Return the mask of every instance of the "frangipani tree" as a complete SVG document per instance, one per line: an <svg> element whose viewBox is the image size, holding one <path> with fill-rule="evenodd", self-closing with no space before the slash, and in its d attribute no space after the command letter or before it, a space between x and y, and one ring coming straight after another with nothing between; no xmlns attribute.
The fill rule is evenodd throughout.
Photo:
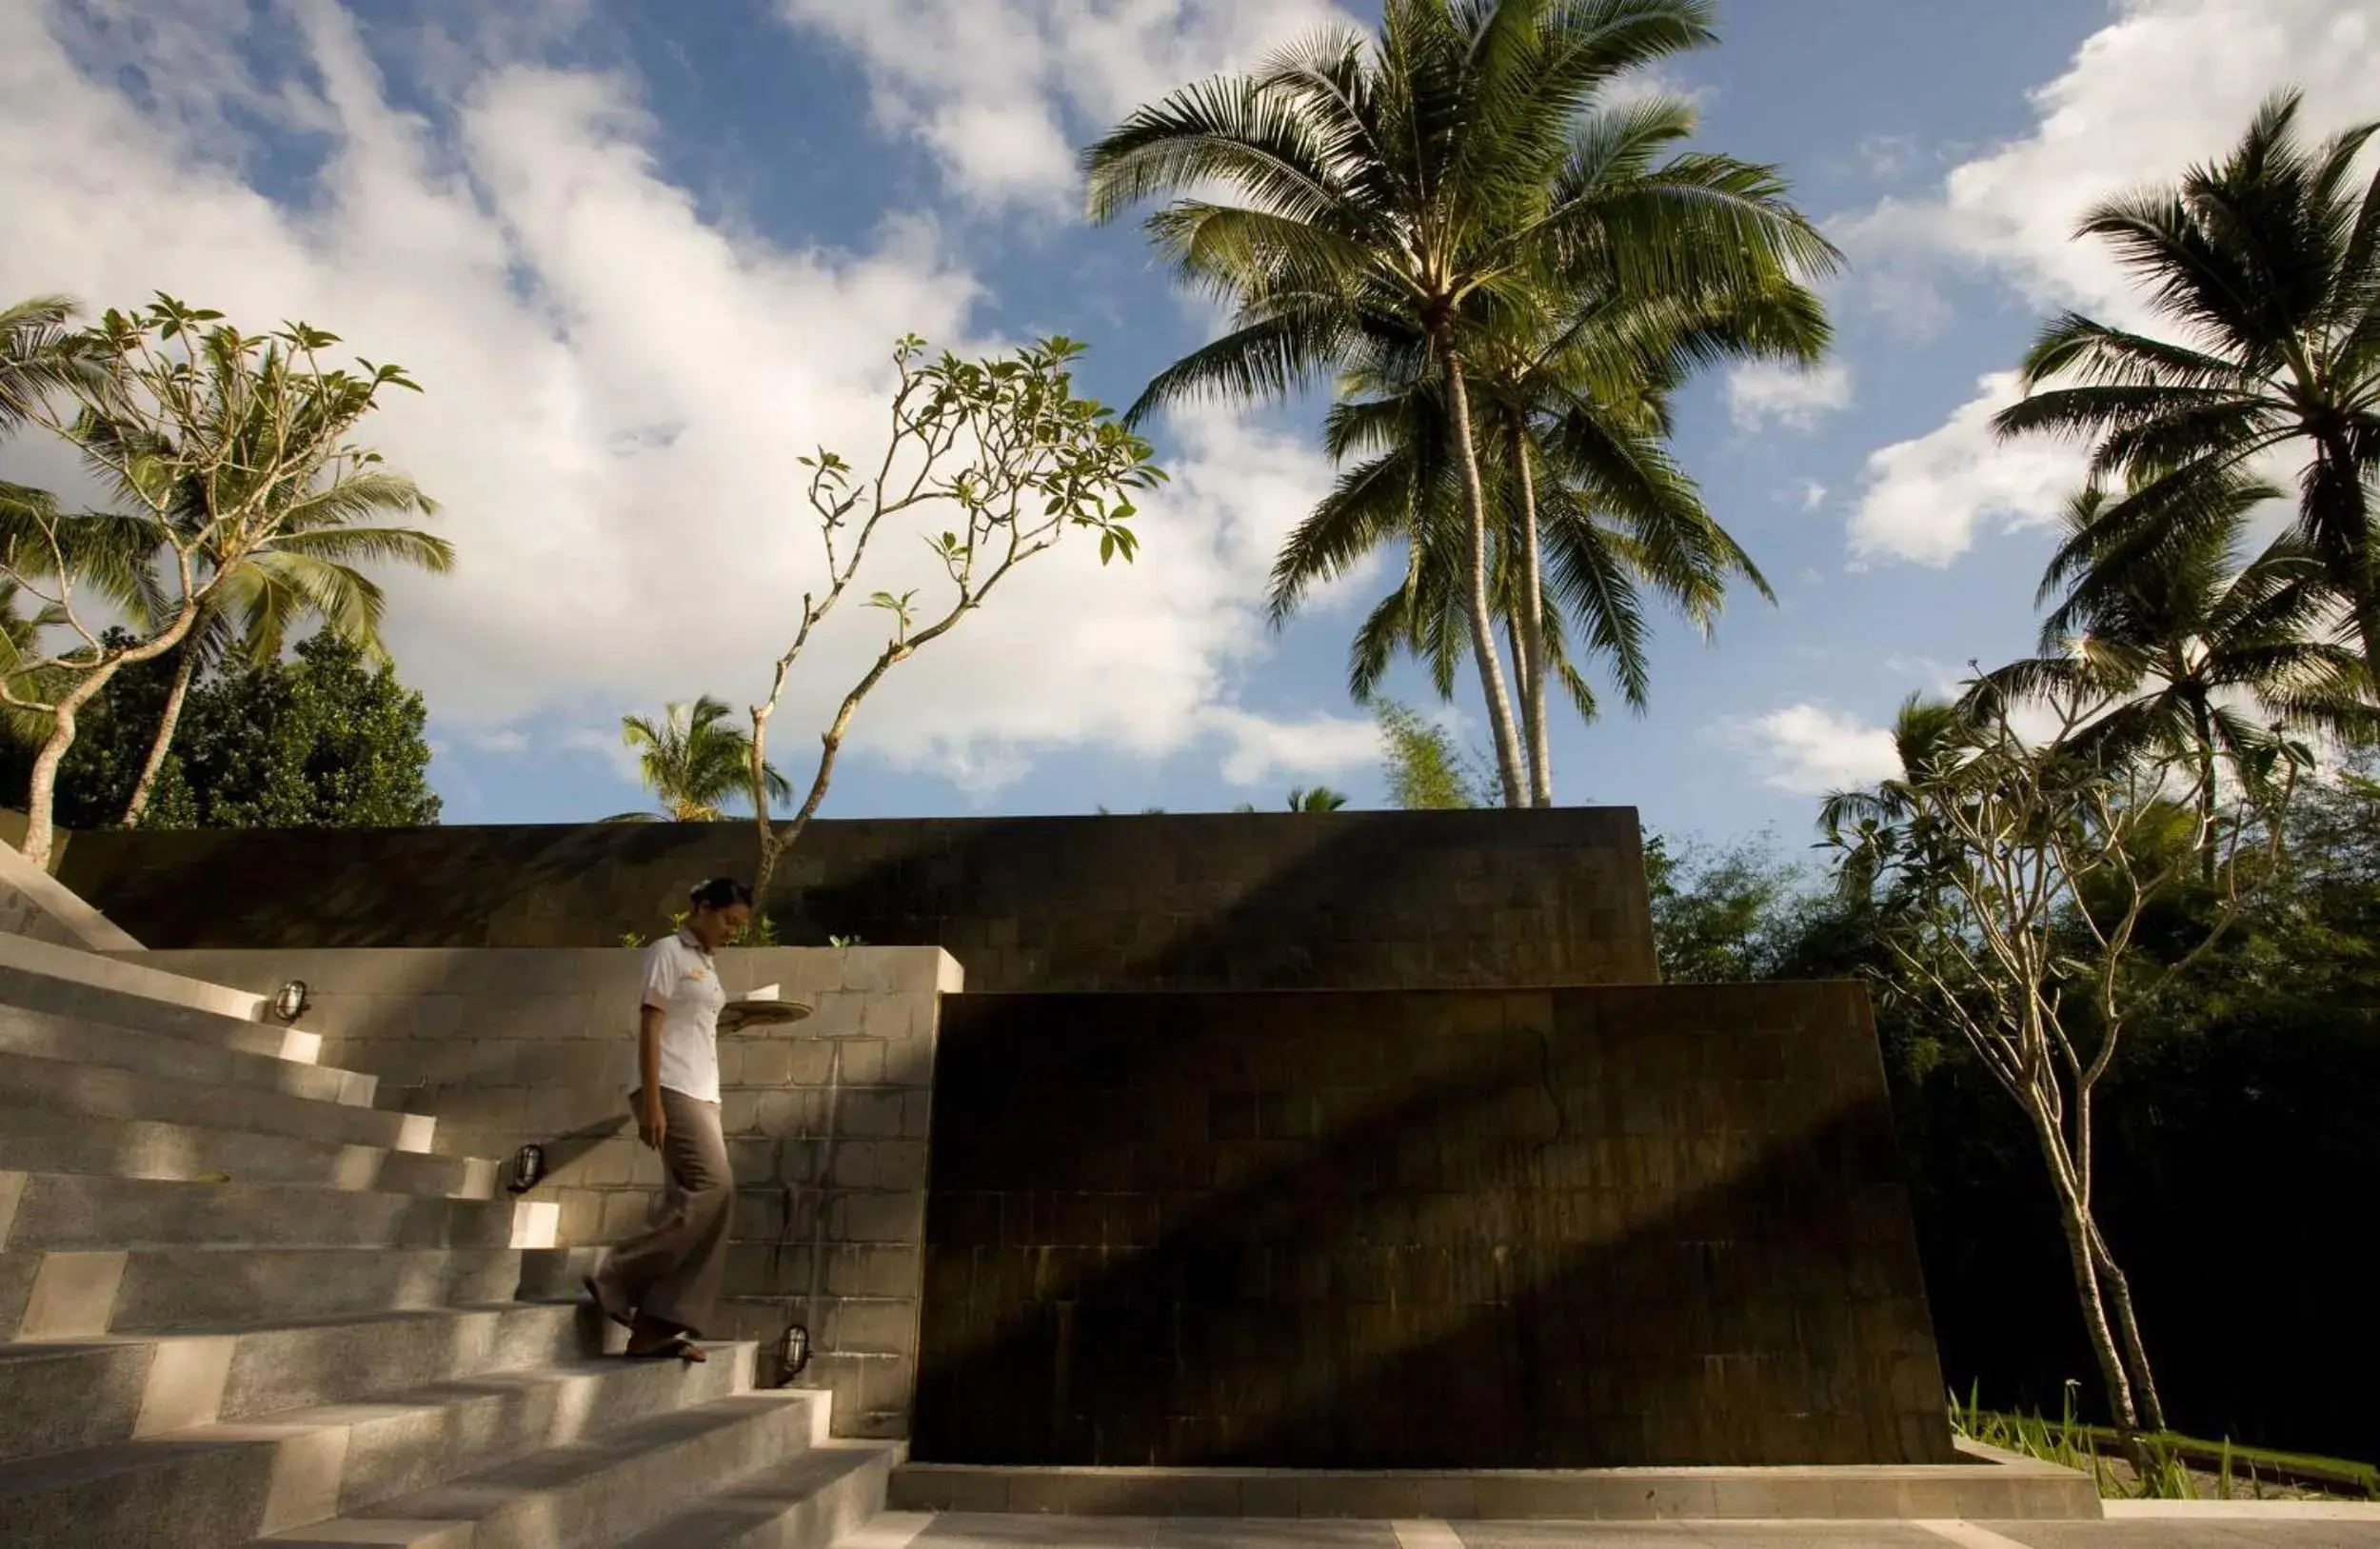
<svg viewBox="0 0 2380 1549"><path fill-rule="evenodd" d="M13 357L0 371L7 420L48 432L73 447L121 508L103 512L69 511L40 492L11 491L0 504L0 578L58 620L0 681L0 700L47 723L30 781L25 854L46 865L54 841L54 798L59 766L75 738L77 715L124 667L175 651L211 609L230 599L243 572L285 548L295 514L386 475L379 453L347 439L389 387L419 390L399 367L359 360L354 369L326 364L337 336L299 322L259 336L243 332L214 313L162 294L137 312L108 311L92 328L71 330L72 306L57 301L13 310L0 343ZM109 626L128 618L133 626L110 635Z"/></svg>
<svg viewBox="0 0 2380 1549"><path fill-rule="evenodd" d="M2166 1424L2131 1284L2095 1212L2095 1102L2133 1026L2229 932L2278 867L2290 802L2310 755L2275 735L2241 762L2239 799L2209 815L2189 799L2197 773L2192 758L2153 742L2130 758L2112 757L2076 736L2112 707L2088 682L2065 682L2048 697L2056 725L2048 737L2028 738L2012 725L2009 696L1983 686L1955 706L1910 705L1897 734L1906 769L1870 793L1829 802L1825 830L1861 893L1891 900L1876 921L1880 942L1930 1013L1949 1023L2026 1119L2054 1200L2078 1304L2113 1419L2128 1438ZM2198 888L2193 928L2152 953L2142 942L2150 912L2192 886ZM2197 857L2211 846L2218 860L2209 882L2197 882Z"/></svg>
<svg viewBox="0 0 2380 1549"><path fill-rule="evenodd" d="M870 471L823 447L799 461L809 471L805 496L823 541L826 568L819 586L804 593L790 644L776 662L767 696L751 707L745 768L761 849L754 890L763 900L779 862L815 815L826 795L844 739L863 702L891 670L953 630L1021 566L1056 547L1073 528L1096 531L1102 564L1136 557L1133 495L1164 480L1149 443L1121 427L1106 407L1075 391L1071 367L1084 347L1061 336L982 360L929 356L922 339L902 339L893 356L897 375L886 445ZM890 619L891 634L835 707L803 802L783 823L772 814L766 737L794 671L818 630L857 582L876 540L914 519L944 582L933 598L877 589L864 602Z"/></svg>

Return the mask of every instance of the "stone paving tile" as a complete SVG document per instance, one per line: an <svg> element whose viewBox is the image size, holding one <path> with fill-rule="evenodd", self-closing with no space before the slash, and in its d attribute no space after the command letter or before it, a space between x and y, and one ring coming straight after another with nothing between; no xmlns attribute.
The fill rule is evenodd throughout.
<svg viewBox="0 0 2380 1549"><path fill-rule="evenodd" d="M953 1514L938 1517L913 1540L918 1549L1236 1549L1243 1544L1256 1549L1399 1549L1393 1523L1376 1521L1328 1520L1156 1519L1048 1516L975 1516Z"/></svg>
<svg viewBox="0 0 2380 1549"><path fill-rule="evenodd" d="M2254 1521L2152 1518L2124 1521L2080 1522L1998 1522L1979 1524L2027 1549L2380 1549L2380 1520L2289 1520Z"/></svg>
<svg viewBox="0 0 2380 1549"><path fill-rule="evenodd" d="M1160 1523L1153 1519L1028 1515L1001 1516L951 1514L937 1517L914 1541L919 1549L1154 1549Z"/></svg>
<svg viewBox="0 0 2380 1549"><path fill-rule="evenodd" d="M2014 1549L2380 1549L2380 1520L2271 1520L2149 1519L2122 1522L1980 1522L1957 1537L1910 1522L1459 1522L1445 1524L1465 1549L1955 1549L1970 1539L1993 1534ZM935 1518L914 1540L915 1549L1399 1549L1395 1524L1374 1521L1191 1519L949 1515Z"/></svg>
<svg viewBox="0 0 2380 1549"><path fill-rule="evenodd" d="M1466 1549L1951 1549L1945 1539L1917 1525L1896 1522L1812 1521L1782 1523L1717 1522L1474 1523L1451 1523Z"/></svg>
<svg viewBox="0 0 2380 1549"><path fill-rule="evenodd" d="M1220 1519L1182 1519L1162 1522L1155 1540L1155 1549L1234 1549L1242 1544L1260 1544L1265 1549L1399 1549L1400 1540L1392 1523L1375 1520L1307 1519L1299 1520L1260 1520Z"/></svg>

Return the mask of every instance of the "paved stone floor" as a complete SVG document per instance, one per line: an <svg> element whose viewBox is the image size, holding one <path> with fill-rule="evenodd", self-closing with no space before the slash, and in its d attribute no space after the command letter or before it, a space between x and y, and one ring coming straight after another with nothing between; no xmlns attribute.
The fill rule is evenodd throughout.
<svg viewBox="0 0 2380 1549"><path fill-rule="evenodd" d="M1860 1522L1577 1524L1320 1521L886 1515L843 1541L837 1549L2380 1549L2380 1508L2333 1510L2328 1516L2226 1513L2211 1510L2128 1514L2107 1521L2053 1523Z"/></svg>

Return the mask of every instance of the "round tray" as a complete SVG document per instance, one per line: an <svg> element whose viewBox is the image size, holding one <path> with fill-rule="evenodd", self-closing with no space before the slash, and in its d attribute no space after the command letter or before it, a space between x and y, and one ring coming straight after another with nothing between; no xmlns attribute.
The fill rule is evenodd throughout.
<svg viewBox="0 0 2380 1549"><path fill-rule="evenodd" d="M730 1003L722 1008L720 1019L723 1024L731 1024L734 1029L759 1026L779 1025L803 1021L812 1014L811 1006L797 1002L782 1001L739 1001Z"/></svg>

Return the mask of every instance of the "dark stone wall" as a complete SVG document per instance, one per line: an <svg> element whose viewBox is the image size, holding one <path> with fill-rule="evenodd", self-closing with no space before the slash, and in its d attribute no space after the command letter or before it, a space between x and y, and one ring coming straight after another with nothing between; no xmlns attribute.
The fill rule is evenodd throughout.
<svg viewBox="0 0 2380 1549"><path fill-rule="evenodd" d="M1637 817L1632 808L1578 808L1511 812L1272 814L816 823L785 862L769 906L786 945L856 936L872 945L942 945L963 964L969 990L1368 988L1656 983ZM231 948L612 946L625 931L656 932L696 880L752 872L755 840L745 824L431 828L420 830L80 833L66 850L61 880L154 949Z"/></svg>
<svg viewBox="0 0 2380 1549"><path fill-rule="evenodd" d="M937 1063L915 1455L921 1461L992 1464L1427 1468L1950 1462L1942 1386L1865 990L1848 983L1479 992L946 997Z"/></svg>

